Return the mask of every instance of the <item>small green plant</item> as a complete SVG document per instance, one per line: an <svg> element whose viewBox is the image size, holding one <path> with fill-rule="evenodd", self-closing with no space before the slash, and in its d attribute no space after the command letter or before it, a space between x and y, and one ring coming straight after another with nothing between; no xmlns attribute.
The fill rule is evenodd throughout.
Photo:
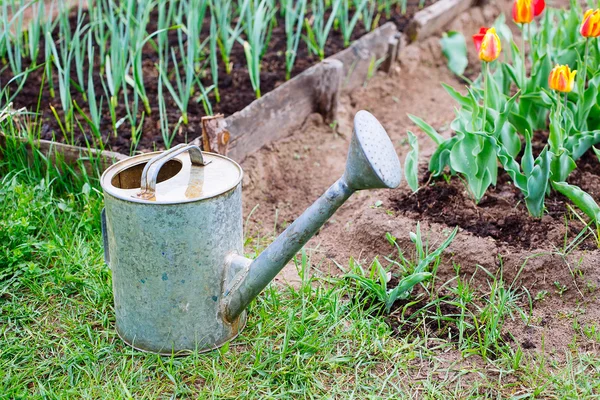
<svg viewBox="0 0 600 400"><path fill-rule="evenodd" d="M381 303L384 307L384 313L389 314L395 302L409 297L415 286L431 278L432 274L428 269L432 263L439 263L442 252L450 245L456 235L458 227L454 229L447 238L436 250L429 252L421 237L420 224L417 224L416 233L411 232L410 237L415 247L416 257L415 261L408 260L392 235L387 232L386 237L389 243L398 249L398 261L392 261L392 265L400 268L402 273L396 286L392 288L387 287L392 274L382 266L378 258L375 258L367 273L354 259L350 260L350 272L344 277L354 282L362 290L362 294L373 300Z"/></svg>

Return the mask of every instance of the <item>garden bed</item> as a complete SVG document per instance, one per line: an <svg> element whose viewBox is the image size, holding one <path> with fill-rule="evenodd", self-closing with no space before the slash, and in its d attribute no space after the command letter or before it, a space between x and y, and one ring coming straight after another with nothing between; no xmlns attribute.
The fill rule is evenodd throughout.
<svg viewBox="0 0 600 400"><path fill-rule="evenodd" d="M54 105L60 118L64 117L63 111L56 105L61 103L58 97L52 98L47 83L42 85L45 78L43 67L29 73L26 84L14 101L14 108L24 107L31 111L39 111L41 124L39 132L40 139L86 147L88 143L95 147L101 146L115 152L127 154L133 149L131 141L131 127L127 121L120 124L116 135L112 134L112 124L110 116L106 109L101 119L102 146L88 129L75 129L72 136L64 137L59 124L49 106ZM243 46L237 42L233 47L230 60L233 66L231 74L227 73L223 64L219 62L219 81L220 103L216 102L214 92L209 95L214 114L223 113L226 117L242 110L256 100L250 80ZM142 56L143 64L144 82L152 112L145 116L141 139L135 150L143 152L164 148L164 142L159 128L158 91L158 74L155 65L159 58L150 45L146 45ZM261 65L261 91L265 95L285 83L285 53L286 47L285 21L278 16ZM191 141L201 134L201 118L207 114L202 104L191 100L188 111L189 121L187 125L181 124L172 144ZM399 31L405 30L414 15L421 9L420 5L428 6L437 0L428 0L424 2L408 2L406 13L402 14L395 8L389 19ZM310 52L304 40L300 40L296 62L292 72L292 77L296 76L319 62L319 58ZM325 48L325 57L337 54L344 49L343 37L339 31L333 30L329 36ZM179 119L180 113L175 103L166 92L169 127L174 127ZM99 73L104 66L96 55L94 62L96 92L102 93L102 82ZM71 95L85 113L90 114L83 93L74 90ZM358 23L352 34L352 42L367 33L363 25ZM157 12L153 11L148 26L148 32L157 31ZM206 15L202 30L202 38L209 36L210 15ZM68 18L73 32L77 29L77 14L75 9ZM12 76L9 68L4 68L0 76L0 82L8 82ZM127 115L125 104L118 104L116 112L119 119ZM169 33L169 45L177 45L177 30ZM208 87L212 81L209 70L201 81ZM380 27L388 21L384 13L379 20ZM87 59L83 65L83 70L88 71ZM74 77L77 71L72 67L71 73ZM59 88L55 75L54 87ZM17 84L13 83L11 87L16 90ZM43 38L39 46L44 47ZM352 66L347 65L345 73ZM288 96L295 96L291 91ZM43 61L40 54L39 61Z"/></svg>

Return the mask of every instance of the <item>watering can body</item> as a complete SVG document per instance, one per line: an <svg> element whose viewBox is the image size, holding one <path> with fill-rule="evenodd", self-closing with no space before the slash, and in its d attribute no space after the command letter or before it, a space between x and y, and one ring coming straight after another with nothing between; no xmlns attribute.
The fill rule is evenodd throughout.
<svg viewBox="0 0 600 400"><path fill-rule="evenodd" d="M120 337L128 344L139 350L162 354L180 354L191 351L206 351L217 347L236 336L245 325L246 313L242 313L231 322L222 317L222 295L228 279L225 263L229 255L243 253L241 168L231 161L232 170L239 169L239 176L230 181L233 186L214 196L195 201L172 202L139 199L136 188L117 191L105 188L105 209L103 213L103 225L105 237L105 258L112 271L116 329ZM104 184L131 179L128 175L138 175L142 165L161 153L153 153L128 159L103 176ZM182 153L171 160L183 164L183 171L191 165L189 154ZM163 189L161 185L172 185L172 178L156 185L157 197ZM222 161L220 156L204 155L206 161Z"/></svg>
<svg viewBox="0 0 600 400"><path fill-rule="evenodd" d="M254 261L243 257L242 199L241 186L243 172L238 164L224 156L202 152L197 146L181 144L168 151L136 156L113 165L106 170L101 179L105 200L102 222L106 262L112 270L116 329L121 338L136 349L166 355L180 355L214 349L238 335L246 321L246 307L341 205L357 190L379 188L394 188L400 184L401 170L399 160L385 130L371 114L362 111L357 114L344 175L339 179L262 253Z"/></svg>

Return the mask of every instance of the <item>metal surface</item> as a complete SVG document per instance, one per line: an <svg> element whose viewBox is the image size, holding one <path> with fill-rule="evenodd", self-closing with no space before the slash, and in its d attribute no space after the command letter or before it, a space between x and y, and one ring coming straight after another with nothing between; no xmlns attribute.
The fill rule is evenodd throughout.
<svg viewBox="0 0 600 400"><path fill-rule="evenodd" d="M108 244L113 281L113 288L117 331L123 340L137 349L162 354L184 354L194 351L206 351L212 349L236 336L245 323L246 315L242 314L230 323L221 318L221 305L223 286L228 284L228 275L224 266L226 258L232 253L243 254L241 187L239 183L235 188L221 195L200 201L173 205L155 204L144 204L118 199L106 193L105 200Z"/></svg>
<svg viewBox="0 0 600 400"><path fill-rule="evenodd" d="M163 158L155 158L165 154L160 152L150 153L130 158L113 165L105 171L101 179L101 184L104 191L112 196L125 200L141 203L166 204L175 204L206 199L222 194L232 189L240 183L243 175L241 167L232 160L226 157L211 153L203 153L201 166L197 152L197 146L177 147L175 153L170 153ZM151 195L137 196L141 190L145 167L148 181L156 179L155 189ZM155 163L148 166L153 160Z"/></svg>
<svg viewBox="0 0 600 400"><path fill-rule="evenodd" d="M105 219L103 226L106 250L104 255L112 270L117 331L124 341L137 349L162 354L185 354L195 351L208 351L235 337L246 323L245 308L349 197L354 191L369 188L391 188L399 185L401 174L399 160L385 131L373 116L360 111L355 118L355 129L351 141L345 173L262 253L253 261L243 257L241 183L242 171L236 163L224 157L202 152L203 161L190 159L189 147L181 147L167 154L138 156L121 162L108 169L100 180L105 194ZM150 199L137 198L145 166L147 179L157 179L156 191ZM146 165L155 156L154 163ZM190 188L198 192L190 194Z"/></svg>
<svg viewBox="0 0 600 400"><path fill-rule="evenodd" d="M196 167L204 167L212 161L204 161L201 150L197 145L191 145L181 144L152 158L144 167L141 177L141 186L137 196L146 199L151 199L155 198L156 186L159 173L164 165L180 154L188 151L191 164L191 168Z"/></svg>

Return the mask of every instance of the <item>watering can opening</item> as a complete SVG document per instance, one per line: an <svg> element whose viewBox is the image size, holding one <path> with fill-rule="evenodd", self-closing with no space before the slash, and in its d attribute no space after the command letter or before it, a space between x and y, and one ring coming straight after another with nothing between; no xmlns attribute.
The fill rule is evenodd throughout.
<svg viewBox="0 0 600 400"><path fill-rule="evenodd" d="M125 342L139 349L160 354L187 354L194 351L208 351L236 337L245 324L247 306L275 277L281 270L349 197L357 190L398 187L401 180L401 167L393 145L382 125L369 112L361 111L356 115L344 174L254 260L244 257L242 190L242 169L235 161L217 154L202 152L197 146L183 144L166 151L136 156L113 165L100 178L106 201L102 224L106 261L112 270L117 330Z"/></svg>
<svg viewBox="0 0 600 400"><path fill-rule="evenodd" d="M113 176L110 183L116 188L121 189L140 189L142 184L142 174L145 167L147 166L148 162L141 162L143 163L136 164L124 169ZM183 166L182 162L176 159L167 161L159 172L157 178L157 183L161 183L172 178L180 172Z"/></svg>

